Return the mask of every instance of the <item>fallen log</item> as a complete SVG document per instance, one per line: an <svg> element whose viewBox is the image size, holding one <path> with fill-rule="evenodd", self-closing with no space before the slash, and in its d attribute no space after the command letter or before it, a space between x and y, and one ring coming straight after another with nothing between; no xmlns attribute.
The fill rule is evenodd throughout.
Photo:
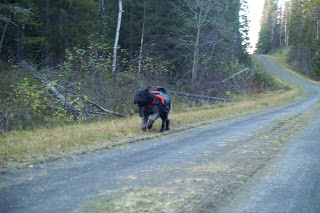
<svg viewBox="0 0 320 213"><path fill-rule="evenodd" d="M58 91L52 83L43 76L38 73L36 69L28 64L27 62L23 61L20 63L19 64L20 66L28 70L38 78L52 93L58 97L60 101L62 101L64 103L66 102L66 98Z"/></svg>
<svg viewBox="0 0 320 213"><path fill-rule="evenodd" d="M213 84L214 85L218 85L226 83L228 80L233 79L233 80L237 87L239 87L239 84L238 86L236 80L235 82L235 77L239 75L244 72L249 70L249 68L246 68L236 73L231 76ZM211 92L217 89L215 88L209 88L208 87L207 92Z"/></svg>
<svg viewBox="0 0 320 213"><path fill-rule="evenodd" d="M230 79L231 79L240 74L244 72L249 70L249 68L246 68L242 70L227 78L217 83L219 84L220 83L224 83Z"/></svg>
<svg viewBox="0 0 320 213"><path fill-rule="evenodd" d="M60 85L58 85L60 88L70 93L78 96L85 100L86 102L96 107L102 111L106 113L112 114L120 117L124 117L126 115L116 112L106 109L103 107L99 105L93 101L92 101L87 98L86 98L80 94L77 93L73 91L71 91L65 88Z"/></svg>
<svg viewBox="0 0 320 213"><path fill-rule="evenodd" d="M56 87L58 87L63 90L67 92L78 96L85 100L86 102L96 107L101 110L101 111L106 113L115 115L120 117L124 117L125 115L120 113L109 110L99 105L93 101L92 101L77 93L69 90L60 85L56 84L55 85L55 86L48 80L43 76L38 73L36 69L28 64L27 62L23 61L18 65L28 70L36 76L42 83L46 85L49 90L56 96L57 96L60 101L63 105L66 103L66 99L64 95L63 95L58 91ZM67 106L68 110L74 111L78 111L79 110L72 108L74 107L68 107Z"/></svg>
<svg viewBox="0 0 320 213"><path fill-rule="evenodd" d="M190 97L202 99L213 100L226 102L231 100L227 99L226 99L214 97L201 95L187 93L172 91L169 90L168 92L175 95L178 95L186 97Z"/></svg>

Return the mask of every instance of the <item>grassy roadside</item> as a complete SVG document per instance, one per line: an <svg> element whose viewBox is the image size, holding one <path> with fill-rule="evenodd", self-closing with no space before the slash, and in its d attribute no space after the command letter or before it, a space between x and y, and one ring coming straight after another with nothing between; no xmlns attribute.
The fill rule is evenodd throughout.
<svg viewBox="0 0 320 213"><path fill-rule="evenodd" d="M30 131L15 131L0 135L0 171L5 171L11 168L21 167L45 160L50 160L75 155L92 151L99 149L108 148L125 144L131 141L158 136L160 127L160 120L158 120L152 130L145 133L140 131L141 119L137 116L134 116L121 119L115 119L97 123L85 124L78 124L70 126L66 126L47 129L47 128L38 129ZM179 106L179 111L176 106L170 115L171 119L171 130L167 134L186 129L203 124L210 123L225 119L238 117L288 103L298 99L304 96L303 90L299 88L287 84L278 79L278 83L282 85L282 89L274 91L269 91L259 94L245 94L232 97L233 102L225 104L206 105L199 107L188 107L184 105Z"/></svg>
<svg viewBox="0 0 320 213"><path fill-rule="evenodd" d="M301 73L297 73L295 70L294 72L288 62L289 61L289 57L288 54L289 50L288 47L286 47L280 50L276 53L272 55L269 55L269 57L273 60L281 67L291 74L299 77L306 81L316 84L320 84L320 82L315 81L305 76Z"/></svg>

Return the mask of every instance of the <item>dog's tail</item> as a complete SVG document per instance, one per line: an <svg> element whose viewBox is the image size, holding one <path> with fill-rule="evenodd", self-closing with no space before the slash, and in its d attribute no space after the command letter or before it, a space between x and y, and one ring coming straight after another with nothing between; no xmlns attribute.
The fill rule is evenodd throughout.
<svg viewBox="0 0 320 213"><path fill-rule="evenodd" d="M167 95L169 95L169 94L166 88L159 86L157 88L156 86L156 91L162 92L163 93Z"/></svg>

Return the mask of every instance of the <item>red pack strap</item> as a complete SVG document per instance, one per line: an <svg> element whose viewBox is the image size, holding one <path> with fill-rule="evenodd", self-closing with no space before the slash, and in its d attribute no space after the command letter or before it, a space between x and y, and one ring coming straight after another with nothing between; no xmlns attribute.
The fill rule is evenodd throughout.
<svg viewBox="0 0 320 213"><path fill-rule="evenodd" d="M162 104L164 105L164 98L161 96L157 94L161 94L160 93L159 91L150 91L154 94L157 95L154 99L152 103L153 104L146 105L143 107L151 107L153 106L151 105L156 103L156 99L159 98L160 99ZM169 108L169 106L165 106L168 108Z"/></svg>
<svg viewBox="0 0 320 213"><path fill-rule="evenodd" d="M160 99L162 104L164 105L164 98L161 96L157 96L155 97Z"/></svg>
<svg viewBox="0 0 320 213"><path fill-rule="evenodd" d="M155 97L152 103L153 104L146 105L143 107L151 107L153 106L151 105L156 103L156 98L158 97Z"/></svg>

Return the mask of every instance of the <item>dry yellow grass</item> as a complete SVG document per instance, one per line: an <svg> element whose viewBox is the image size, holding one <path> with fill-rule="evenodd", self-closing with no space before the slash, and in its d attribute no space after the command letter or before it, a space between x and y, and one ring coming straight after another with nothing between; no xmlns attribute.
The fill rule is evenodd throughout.
<svg viewBox="0 0 320 213"><path fill-rule="evenodd" d="M33 161L57 158L81 153L103 148L108 148L134 140L137 140L148 137L152 137L159 134L161 119L157 120L155 125L151 131L144 133L140 130L141 126L141 119L138 115L126 118L110 120L102 122L86 124L78 124L70 126L58 127L49 129L43 128L30 131L14 131L1 135L0 140L1 140L0 157L2 166L12 162L22 162L31 163ZM191 107L181 106L178 112L172 111L171 116L171 132L178 131L202 124L213 122L224 119L241 116L245 114L256 112L274 106L289 102L301 96L302 91L298 87L290 90L286 90L270 91L263 94L253 95L243 95L234 97L236 101L231 103L215 105L206 105L199 107Z"/></svg>

